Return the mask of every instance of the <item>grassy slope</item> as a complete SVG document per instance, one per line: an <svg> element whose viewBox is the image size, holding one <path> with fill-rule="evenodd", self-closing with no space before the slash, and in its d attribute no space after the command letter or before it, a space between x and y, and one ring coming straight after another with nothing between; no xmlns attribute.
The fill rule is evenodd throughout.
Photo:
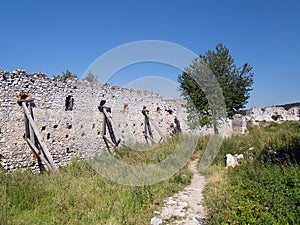
<svg viewBox="0 0 300 225"><path fill-rule="evenodd" d="M233 138L225 141L213 165L205 171L208 183L205 190L206 205L209 209L208 222L212 224L300 224L300 179L299 166L289 159L299 155L300 137L300 125L297 121L280 125L272 124L264 128L250 128L250 135ZM153 211L158 209L162 204L162 200L181 189L189 183L191 176L186 167L169 179L153 185L140 187L123 186L105 179L95 172L87 162L74 160L69 167L61 168L59 175L47 174L32 174L28 172L18 172L7 174L0 172L0 224L149 224L150 219L153 215ZM159 162L172 152L177 142L176 138L150 151L133 151L126 149L120 149L117 153L117 157L129 164L142 165ZM243 153L246 159L242 165L233 169L225 170L223 156L227 153ZM200 157L208 139L204 138L199 140L198 146L193 158ZM278 152L279 157L267 154L271 149ZM253 151L248 149L254 147Z"/></svg>
<svg viewBox="0 0 300 225"><path fill-rule="evenodd" d="M161 205L164 198L171 195L181 189L189 183L191 174L186 167L169 179L156 184L148 186L136 187L120 185L105 179L95 172L87 162L74 160L68 167L60 168L60 173L56 175L52 174L33 174L29 171L23 172L19 171L7 174L0 172L0 224L127 224L148 224L153 215L153 211ZM170 153L176 144L176 140L172 140L156 149L150 154L145 151L138 154L125 149L121 149L118 156L126 162L131 163L136 159L144 158L144 162L153 163L161 160Z"/></svg>
<svg viewBox="0 0 300 225"><path fill-rule="evenodd" d="M255 127L250 129L250 135L239 137L235 137L224 142L221 150L214 164L205 172L208 183L205 190L205 199L209 212L208 222L211 224L300 224L300 168L296 161L299 162L300 146L300 122L289 122L281 125L275 124L264 127ZM223 156L227 153L243 153L245 157L244 163L238 167L226 170L224 167L224 161ZM255 148L249 151L250 146ZM273 151L278 152L275 155Z"/></svg>

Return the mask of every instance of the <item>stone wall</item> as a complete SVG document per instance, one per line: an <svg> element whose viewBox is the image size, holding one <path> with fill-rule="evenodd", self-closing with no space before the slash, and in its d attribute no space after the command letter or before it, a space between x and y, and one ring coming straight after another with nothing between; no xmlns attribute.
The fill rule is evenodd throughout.
<svg viewBox="0 0 300 225"><path fill-rule="evenodd" d="M143 132L145 120L141 112L144 105L149 112L149 116L153 119L152 127L154 138L157 142L160 138L159 132L154 128L156 127L167 137L173 130L175 116L180 122L180 126L183 132L192 133L186 122L187 114L183 105L185 101L175 100L168 100L157 94L146 91L139 91L112 86L69 79L65 82L59 77L49 78L40 72L31 74L27 74L23 69L11 72L0 71L0 163L6 170L12 170L29 167L34 171L38 169L32 152L24 138L25 129L23 109L17 103L17 98L20 93L29 91L34 100L33 111L35 121L46 144L56 164L60 166L66 165L73 156L82 159L89 158L107 149L102 138L103 116L98 107L101 100L107 100L105 106L111 107L111 115L113 119L113 127L117 138L122 140L122 144L128 145L138 142L146 143ZM299 114L300 108L293 108L287 111L283 108L273 107L261 108L253 108L247 112L247 116L235 115L233 119L224 121L218 129L226 138L236 134L247 134L247 125L256 125L258 121L264 121L299 120ZM212 128L204 127L195 132L200 135L206 135L214 133Z"/></svg>
<svg viewBox="0 0 300 225"><path fill-rule="evenodd" d="M11 73L0 71L0 161L2 166L8 170L31 167L32 171L38 169L31 150L24 139L25 130L23 109L17 103L17 98L20 93L29 91L34 101L33 112L35 121L50 152L56 164L60 166L66 165L72 157L77 157L82 159L91 157L106 149L101 133L103 125L103 116L98 107L101 100L108 101L105 105L111 107L114 130L117 138L121 138L123 144L135 142L146 142L143 134L144 126L144 117L141 112L144 105L149 111L149 116L153 118L153 129L154 140L158 141L160 137L154 126L158 127L163 134L167 135L172 131L171 127L176 116L180 122L182 130L187 131L187 126L184 122L186 115L179 102L165 99L158 94L145 91L139 91L95 83L79 82L75 79L70 79L65 82L58 77L48 78L42 73L27 74L24 70L18 70ZM66 99L75 101L71 110L66 110Z"/></svg>
<svg viewBox="0 0 300 225"><path fill-rule="evenodd" d="M275 121L287 121L296 120L294 121L300 120L300 107L293 107L288 110L286 110L282 107L277 107L273 106L271 107L260 108L258 107L254 107L247 111L247 116L248 120L259 122L262 121L270 122Z"/></svg>

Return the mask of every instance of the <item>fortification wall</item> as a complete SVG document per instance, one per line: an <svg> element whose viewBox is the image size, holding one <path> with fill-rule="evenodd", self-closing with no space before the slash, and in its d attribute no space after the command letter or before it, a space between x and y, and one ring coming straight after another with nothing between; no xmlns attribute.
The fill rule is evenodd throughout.
<svg viewBox="0 0 300 225"><path fill-rule="evenodd" d="M293 107L288 110L286 110L282 107L269 106L264 108L254 107L247 111L247 119L253 123L263 121L271 122L274 121L295 121L300 120L300 107Z"/></svg>
<svg viewBox="0 0 300 225"><path fill-rule="evenodd" d="M51 154L56 164L60 166L66 165L72 157L77 157L82 159L89 158L97 154L106 149L101 133L103 125L103 115L98 109L99 104L102 99L108 101L105 105L111 107L112 111L113 125L116 136L122 139L122 143L128 144L130 142L146 142L143 134L144 126L144 117L141 113L143 106L147 106L150 115L154 120L156 125L165 136L170 132L170 126L174 121L176 116L181 123L181 128L187 131L187 126L184 122L186 116L183 109L178 109L180 103L171 100L167 100L157 94L145 91L138 91L94 83L86 82L79 82L75 79L69 79L65 82L58 78L48 78L43 73L27 74L25 71L19 70L10 73L0 72L0 79L0 159L1 165L8 170L31 167L33 171L38 169L37 165L34 161L33 153L24 138L25 129L24 122L24 114L23 110L17 103L17 98L21 91L25 92L30 91L30 95L34 98L33 112L35 121L42 135L43 139ZM66 102L67 98L75 100L71 111L66 109ZM157 142L160 137L159 133L152 127L154 138ZM173 110L171 114L165 110ZM156 112L159 106L161 112Z"/></svg>
<svg viewBox="0 0 300 225"><path fill-rule="evenodd" d="M58 77L49 78L42 73L27 74L24 70L17 70L12 72L6 72L0 71L0 164L7 170L14 170L18 168L30 168L34 171L38 169L33 153L24 138L25 130L23 109L17 102L17 98L22 91L30 91L30 95L34 98L33 112L35 121L44 141L57 165L62 166L66 165L72 157L83 159L92 157L107 149L102 137L103 123L103 115L98 109L101 100L107 100L105 106L111 107L111 115L113 119L113 127L117 138L122 140L122 144L129 145L136 142L145 143L144 130L144 117L142 113L143 105L149 110L149 116L153 118L153 123L152 127L154 139L158 142L160 135L156 127L166 136L173 131L171 127L174 122L175 117L179 120L182 131L187 133L191 132L186 122L187 115L182 101L167 100L158 94L145 91L139 91L95 83L86 82L69 79L65 82ZM219 127L220 133L227 137L236 134L247 134L247 125L255 125L257 121L265 121L286 120L299 120L299 114L300 108L293 108L287 111L282 108L274 107L268 107L264 109L256 108L249 110L247 116L235 115L232 121L228 119ZM196 132L200 135L205 135L214 133L212 128L203 127ZM74 104L66 104L68 102Z"/></svg>

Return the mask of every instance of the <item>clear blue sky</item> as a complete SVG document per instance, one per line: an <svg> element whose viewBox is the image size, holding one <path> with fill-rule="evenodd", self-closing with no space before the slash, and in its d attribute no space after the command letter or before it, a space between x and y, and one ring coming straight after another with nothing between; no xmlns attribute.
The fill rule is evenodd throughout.
<svg viewBox="0 0 300 225"><path fill-rule="evenodd" d="M95 0L91 1L61 0L42 1L34 0L12 0L0 2L0 67L6 71L11 71L17 68L22 68L30 72L41 71L50 76L59 74L67 69L81 77L92 62L97 58L109 50L125 43L143 40L162 40L176 43L185 47L198 54L203 54L209 49L214 49L215 45L220 42L229 48L238 65L247 62L253 66L253 70L255 82L249 103L246 107L272 105L300 101L299 87L300 83L299 67L300 63L300 1L296 0L279 1L275 0L270 1L256 0L247 1L237 0L209 0L205 1L195 0L129 1L105 1ZM175 81L179 71L170 71L165 75ZM161 70L154 73L163 73Z"/></svg>

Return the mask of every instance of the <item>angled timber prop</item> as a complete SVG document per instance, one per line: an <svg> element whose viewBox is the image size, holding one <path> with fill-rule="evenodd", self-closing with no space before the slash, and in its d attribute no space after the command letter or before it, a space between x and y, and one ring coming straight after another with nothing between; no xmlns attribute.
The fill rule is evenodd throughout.
<svg viewBox="0 0 300 225"><path fill-rule="evenodd" d="M160 136L160 138L158 142L159 143L166 140L166 139L165 135L161 132L159 128L155 123L153 119L149 116L149 111L146 106L143 106L142 114L144 115L144 129L143 133L147 144L149 144L148 138L152 143L152 144L156 144L156 142L153 137L153 132L151 126L152 125L156 131L157 131ZM150 123L151 121L151 125Z"/></svg>
<svg viewBox="0 0 300 225"><path fill-rule="evenodd" d="M104 118L103 123L102 136L105 143L108 149L111 153L114 153L114 151L119 145L121 141L121 139L116 140L115 132L114 132L112 124L113 124L112 119L111 112L111 108L109 107L104 106L106 102L105 100L101 100L100 104L98 107L99 111L103 113ZM107 137L107 136L107 129L110 137L111 138Z"/></svg>
<svg viewBox="0 0 300 225"><path fill-rule="evenodd" d="M25 130L25 135L24 137L34 153L39 165L40 171L43 171L44 169L48 171L49 170L53 172L58 172L58 169L54 162L52 157L47 147L42 140L42 137L36 124L34 120L32 107L34 104L34 99L30 96L29 92L21 92L19 96L17 101L19 105L23 108L24 112ZM43 164L43 162L46 166L46 169Z"/></svg>

